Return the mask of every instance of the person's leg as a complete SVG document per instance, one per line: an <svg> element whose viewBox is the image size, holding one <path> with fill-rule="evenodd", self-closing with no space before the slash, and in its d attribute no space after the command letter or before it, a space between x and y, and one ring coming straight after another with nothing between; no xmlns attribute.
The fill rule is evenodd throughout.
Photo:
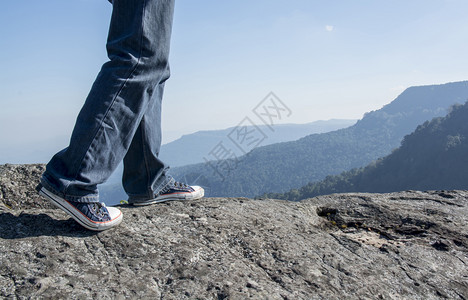
<svg viewBox="0 0 468 300"><path fill-rule="evenodd" d="M110 61L104 64L78 117L71 139L69 147L55 155L49 163L41 181L44 186L56 194L70 201L79 202L98 202L97 186L108 178L126 154L139 127L148 109L152 108L160 112L160 102L155 106L154 101L159 102L160 85L168 78L168 61L174 0L114 0L112 17L107 46ZM156 181L164 183L164 172L158 172L162 176ZM156 130L150 134L157 134Z"/></svg>
<svg viewBox="0 0 468 300"><path fill-rule="evenodd" d="M130 147L124 159L124 164L123 185L126 192L129 196L129 203L136 205L147 205L160 202L172 200L187 200L198 199L204 196L204 190L198 186L189 186L185 184L179 183L166 174L168 168L158 157L161 144L161 103L164 87L164 83L160 83L158 87L159 92L154 94L156 98L145 114L135 134Z"/></svg>
<svg viewBox="0 0 468 300"><path fill-rule="evenodd" d="M173 12L174 0L114 0L112 16L107 45L108 54L110 61L104 64L77 119L68 147L55 155L48 164L39 187L41 193L87 228L95 230L103 230L118 224L122 220L120 212L116 209L106 208L99 203L97 185L104 182L111 174L126 154L131 145L136 133L146 121L145 116L148 110L153 109L160 115L160 104L153 104L160 101L160 86L168 77L168 61ZM166 178L165 172L153 170L160 177L154 180L153 188L158 189L157 184L163 185L171 178ZM161 165L161 169L167 168Z"/></svg>
<svg viewBox="0 0 468 300"><path fill-rule="evenodd" d="M147 199L155 197L163 188L173 180L171 177L166 174L168 166L158 158L162 139L161 126L161 105L164 86L164 82L158 85L154 95L154 100L148 108L145 113L133 138L132 142L128 151L124 158L124 168L122 181L124 189L129 196L129 201L132 202L132 199Z"/></svg>

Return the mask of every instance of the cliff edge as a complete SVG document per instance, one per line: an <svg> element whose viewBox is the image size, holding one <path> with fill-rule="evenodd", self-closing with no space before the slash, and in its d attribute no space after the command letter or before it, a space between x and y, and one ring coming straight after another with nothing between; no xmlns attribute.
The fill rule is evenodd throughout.
<svg viewBox="0 0 468 300"><path fill-rule="evenodd" d="M60 210L19 205L0 205L0 297L10 299L42 298L111 299L139 298L164 299L383 299L468 299L468 191L407 191L388 194L338 194L318 197L298 202L290 202L275 200L254 200L243 198L209 198L188 202L172 202L140 208L121 206L125 219L119 227L100 233L91 232L82 228Z"/></svg>

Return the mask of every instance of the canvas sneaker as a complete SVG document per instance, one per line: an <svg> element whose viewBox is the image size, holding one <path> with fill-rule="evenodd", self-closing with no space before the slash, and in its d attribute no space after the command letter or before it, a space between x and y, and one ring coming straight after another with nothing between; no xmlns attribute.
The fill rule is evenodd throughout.
<svg viewBox="0 0 468 300"><path fill-rule="evenodd" d="M123 216L120 210L114 207L106 207L104 203L95 202L91 203L72 202L62 198L51 192L40 184L37 188L38 192L56 206L67 213L81 225L89 230L102 231L118 225L122 222Z"/></svg>
<svg viewBox="0 0 468 300"><path fill-rule="evenodd" d="M169 184L160 192L158 196L152 199L140 201L140 200L131 203L136 206L141 206L168 201L179 200L194 200L201 199L204 195L204 189L199 186L190 186L186 184L178 182L174 182Z"/></svg>

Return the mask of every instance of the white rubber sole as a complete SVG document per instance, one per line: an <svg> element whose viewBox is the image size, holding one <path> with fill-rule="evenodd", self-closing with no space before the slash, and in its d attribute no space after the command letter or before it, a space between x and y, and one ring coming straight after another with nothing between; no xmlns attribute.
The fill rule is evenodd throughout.
<svg viewBox="0 0 468 300"><path fill-rule="evenodd" d="M191 186L194 190L194 192L185 192L175 193L167 195L159 196L153 199L148 200L143 202L136 202L132 203L132 205L137 206L145 206L153 204L160 203L168 201L179 201L196 200L200 199L204 197L204 190L202 187L198 186Z"/></svg>
<svg viewBox="0 0 468 300"><path fill-rule="evenodd" d="M91 220L80 211L78 210L66 200L59 197L43 187L39 190L39 194L43 196L51 202L56 206L61 209L69 215L82 226L90 230L97 231L101 231L109 229L120 224L123 220L123 216L120 210L116 208L112 207L106 207L108 210L111 217L111 221L101 222L96 222Z"/></svg>

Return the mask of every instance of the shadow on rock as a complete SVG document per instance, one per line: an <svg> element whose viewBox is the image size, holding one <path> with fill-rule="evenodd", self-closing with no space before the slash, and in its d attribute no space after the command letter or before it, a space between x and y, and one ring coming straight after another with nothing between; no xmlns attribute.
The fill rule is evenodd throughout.
<svg viewBox="0 0 468 300"><path fill-rule="evenodd" d="M88 237L96 234L96 232L90 231L83 228L72 219L63 220L55 219L44 213L38 214L20 213L18 216L10 213L2 213L0 216L0 238L7 239L16 239L43 236L59 236L82 237Z"/></svg>

